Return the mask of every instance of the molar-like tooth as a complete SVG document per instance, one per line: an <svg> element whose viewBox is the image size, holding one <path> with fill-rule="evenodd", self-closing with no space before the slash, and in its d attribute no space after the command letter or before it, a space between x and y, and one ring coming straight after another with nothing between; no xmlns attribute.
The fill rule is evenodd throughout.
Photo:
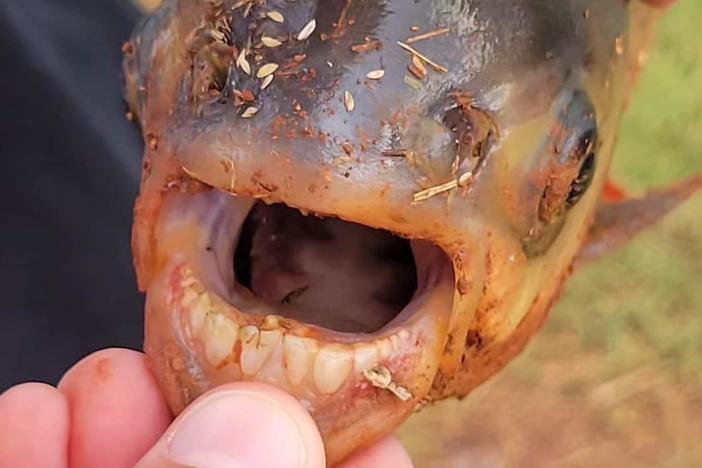
<svg viewBox="0 0 702 468"><path fill-rule="evenodd" d="M240 333L240 338L242 342L242 346L251 345L249 344L254 343L254 347L257 344L259 335L259 331L257 327L248 325L241 328Z"/></svg>
<svg viewBox="0 0 702 468"><path fill-rule="evenodd" d="M401 341L402 341L399 335L398 334L394 334L389 337L389 338L391 346L393 351L396 352L401 348Z"/></svg>
<svg viewBox="0 0 702 468"><path fill-rule="evenodd" d="M264 355L263 361L265 364L265 361L271 353L278 345L281 341L283 336L281 330L264 330L260 332L258 351L258 355Z"/></svg>
<svg viewBox="0 0 702 468"><path fill-rule="evenodd" d="M287 378L293 386L299 385L304 379L319 348L317 341L309 338L305 338L292 335L286 335L284 339L284 354Z"/></svg>
<svg viewBox="0 0 702 468"><path fill-rule="evenodd" d="M281 325L280 324L283 319L282 317L275 315L270 315L266 316L261 326L262 328L267 329L272 329L277 328Z"/></svg>
<svg viewBox="0 0 702 468"><path fill-rule="evenodd" d="M360 373L373 368L377 365L379 357L377 347L371 344L364 344L362 345L356 345L354 352L354 366L355 372Z"/></svg>
<svg viewBox="0 0 702 468"><path fill-rule="evenodd" d="M212 308L211 302L208 294L204 293L196 296L195 298L190 301L189 324L192 335L201 335L208 314Z"/></svg>
<svg viewBox="0 0 702 468"><path fill-rule="evenodd" d="M191 307L193 303L197 300L200 295L194 290L190 288L184 290L183 295L181 302L182 307L186 308Z"/></svg>
<svg viewBox="0 0 702 468"><path fill-rule="evenodd" d="M384 360L390 358L393 352L392 342L387 338L384 339L380 340L375 343L379 352L380 358Z"/></svg>
<svg viewBox="0 0 702 468"><path fill-rule="evenodd" d="M254 327L251 327L246 333L248 340L246 341L242 338L241 368L243 373L250 376L256 374L263 366L270 355L282 338L282 334L281 330L261 331Z"/></svg>
<svg viewBox="0 0 702 468"><path fill-rule="evenodd" d="M339 390L348 376L352 369L353 363L353 353L348 347L340 345L326 345L320 350L315 360L314 367L314 380L319 391L325 394L331 394Z"/></svg>
<svg viewBox="0 0 702 468"><path fill-rule="evenodd" d="M180 284L183 289L189 288L197 283L197 281L193 275L191 274L187 274L182 277Z"/></svg>
<svg viewBox="0 0 702 468"><path fill-rule="evenodd" d="M255 326L245 326L240 330L241 348L240 364L242 372L247 375L252 375L256 373L261 366L255 367L258 361L256 358L256 351L258 346L260 331Z"/></svg>
<svg viewBox="0 0 702 468"><path fill-rule="evenodd" d="M212 364L217 365L223 361L230 355L237 340L239 329L238 325L231 319L221 314L215 312L211 312L207 314L205 321L203 338L205 343L205 351L207 358Z"/></svg>

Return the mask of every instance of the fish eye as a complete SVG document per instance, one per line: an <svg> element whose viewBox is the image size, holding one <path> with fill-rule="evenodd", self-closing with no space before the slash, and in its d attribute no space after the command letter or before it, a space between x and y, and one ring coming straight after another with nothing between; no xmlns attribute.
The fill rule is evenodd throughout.
<svg viewBox="0 0 702 468"><path fill-rule="evenodd" d="M587 95L581 91L576 91L571 96L568 103L559 115L549 136L547 156L549 160L546 167L547 177L539 207L539 221L550 224L556 221L581 200L592 183L596 166L596 152L598 137L594 109Z"/></svg>
<svg viewBox="0 0 702 468"><path fill-rule="evenodd" d="M571 184L571 189L566 202L566 206L570 208L576 205L580 201L587 191L593 181L596 165L596 157L594 151L590 151L585 159L575 180Z"/></svg>
<svg viewBox="0 0 702 468"><path fill-rule="evenodd" d="M540 155L541 163L539 170L542 190L538 202L537 216L524 243L525 249L530 256L542 255L558 237L566 221L568 212L580 202L587 192L593 181L597 164L598 134L594 106L585 92L577 90L569 93L561 100L561 109L556 118Z"/></svg>

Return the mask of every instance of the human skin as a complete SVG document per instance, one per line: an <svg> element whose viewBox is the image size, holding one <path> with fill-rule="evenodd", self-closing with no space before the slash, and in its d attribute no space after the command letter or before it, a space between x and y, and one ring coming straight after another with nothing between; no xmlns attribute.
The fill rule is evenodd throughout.
<svg viewBox="0 0 702 468"><path fill-rule="evenodd" d="M20 384L0 396L0 466L47 468L119 467L162 468L189 466L225 467L232 466L282 466L312 468L325 466L324 452L320 436L311 418L295 400L277 389L258 384L234 384L221 387L202 397L174 421L156 383L145 364L143 355L134 351L110 349L87 356L66 373L57 388L37 383ZM362 468L380 466L410 467L411 463L405 451L395 439L386 439L341 465Z"/></svg>

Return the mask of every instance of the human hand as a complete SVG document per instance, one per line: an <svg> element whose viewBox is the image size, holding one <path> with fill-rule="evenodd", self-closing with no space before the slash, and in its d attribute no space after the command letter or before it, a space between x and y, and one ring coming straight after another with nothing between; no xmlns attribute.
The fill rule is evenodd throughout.
<svg viewBox="0 0 702 468"><path fill-rule="evenodd" d="M192 466L212 468L231 467L321 468L325 466L324 450L319 432L309 414L290 396L277 389L260 384L240 383L224 386L201 397L174 421L164 400L140 353L117 349L98 352L82 360L66 373L57 389L43 384L25 384L12 388L0 396L0 466L43 468L123 467L152 468L170 468ZM367 468L385 466L407 468L412 466L407 454L395 439L387 439L342 464L344 468Z"/></svg>

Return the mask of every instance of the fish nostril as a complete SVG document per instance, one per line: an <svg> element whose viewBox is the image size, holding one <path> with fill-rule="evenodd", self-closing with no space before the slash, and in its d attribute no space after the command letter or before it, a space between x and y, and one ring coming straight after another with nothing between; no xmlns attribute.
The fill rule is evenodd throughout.
<svg viewBox="0 0 702 468"><path fill-rule="evenodd" d="M433 119L423 118L413 124L411 130L402 140L403 146L409 149L411 156L411 167L416 173L417 180L438 184L444 182L453 176L452 172L455 144L455 136L440 123Z"/></svg>
<svg viewBox="0 0 702 468"><path fill-rule="evenodd" d="M411 153L411 163L419 178L425 182L440 184L466 174L476 175L484 163L499 134L496 123L490 114L476 105L466 93L452 92L426 109L410 116L396 138L401 146Z"/></svg>
<svg viewBox="0 0 702 468"><path fill-rule="evenodd" d="M476 173L482 166L485 161L490 148L498 135L498 130L496 124L490 115L478 107L466 93L457 92L449 94L452 101L451 107L445 111L443 118L443 124L452 133L455 147L455 154L452 163L452 174L467 172Z"/></svg>

